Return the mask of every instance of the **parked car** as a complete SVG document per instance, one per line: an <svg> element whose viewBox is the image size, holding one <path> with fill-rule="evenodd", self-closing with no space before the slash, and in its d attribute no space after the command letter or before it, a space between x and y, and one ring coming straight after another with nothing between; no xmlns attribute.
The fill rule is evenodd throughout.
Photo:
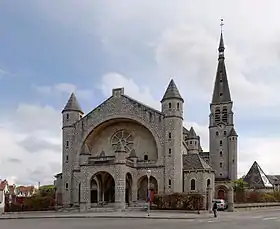
<svg viewBox="0 0 280 229"><path fill-rule="evenodd" d="M218 210L226 210L228 205L227 204L225 200L221 199L215 199L211 202L213 203L216 202L217 204Z"/></svg>

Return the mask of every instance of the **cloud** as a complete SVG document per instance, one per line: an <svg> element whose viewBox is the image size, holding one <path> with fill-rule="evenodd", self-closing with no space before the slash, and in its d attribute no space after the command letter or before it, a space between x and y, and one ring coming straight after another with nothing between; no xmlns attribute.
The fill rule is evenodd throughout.
<svg viewBox="0 0 280 229"><path fill-rule="evenodd" d="M68 94L69 95L73 92L80 98L85 100L89 100L92 99L93 95L93 91L88 89L78 89L77 86L74 85L69 83L58 83L60 84L55 84L51 86L43 85L33 85L33 88L38 92L44 95L51 96L60 96L64 94Z"/></svg>
<svg viewBox="0 0 280 229"><path fill-rule="evenodd" d="M52 142L41 139L36 136L28 136L23 140L17 143L27 151L33 153L39 153L42 151L50 150L56 152L61 152L61 146L60 142L58 143L52 143Z"/></svg>
<svg viewBox="0 0 280 229"><path fill-rule="evenodd" d="M13 112L6 114L2 111L0 118L0 140L0 145L2 149L0 153L1 160L0 167L1 176L7 178L10 183L23 184L27 185L31 184L35 185L39 180L43 184L48 184L53 183L53 175L61 171L59 166L53 166L53 164L61 164L61 152L60 148L61 142L61 119L60 112L55 110L50 106L43 106L32 104L19 104L15 112ZM35 171L37 175L34 175Z"/></svg>

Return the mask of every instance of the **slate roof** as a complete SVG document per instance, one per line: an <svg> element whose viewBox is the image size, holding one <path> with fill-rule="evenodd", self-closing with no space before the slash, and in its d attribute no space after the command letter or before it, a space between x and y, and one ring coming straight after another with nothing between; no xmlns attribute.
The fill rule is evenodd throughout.
<svg viewBox="0 0 280 229"><path fill-rule="evenodd" d="M198 170L202 169L213 170L199 155L200 154L192 154L188 153L190 154L183 155L183 166L184 170Z"/></svg>
<svg viewBox="0 0 280 229"><path fill-rule="evenodd" d="M248 184L249 188L260 189L268 188L272 188L273 187L273 183L271 181L271 177L269 180L269 178L263 171L257 162L255 161L251 167L249 171L246 175L243 180Z"/></svg>
<svg viewBox="0 0 280 229"><path fill-rule="evenodd" d="M183 101L184 101L180 94L178 89L173 79L171 79L171 80L162 99L161 102L162 102L167 99L175 99L173 98L179 99Z"/></svg>
<svg viewBox="0 0 280 229"><path fill-rule="evenodd" d="M198 137L193 127L191 127L187 137L189 139L198 139Z"/></svg>
<svg viewBox="0 0 280 229"><path fill-rule="evenodd" d="M66 105L62 111L62 112L67 111L77 111L83 113L83 112L79 103L78 102L78 101L74 93L72 93Z"/></svg>
<svg viewBox="0 0 280 229"><path fill-rule="evenodd" d="M218 64L215 81L213 93L212 98L212 103L215 104L226 102L231 102L231 98L228 81L227 76L226 68L224 59L224 52L225 48L224 45L223 34L221 33L219 48L218 47L219 53L219 59Z"/></svg>
<svg viewBox="0 0 280 229"><path fill-rule="evenodd" d="M238 135L235 130L234 127L232 127L230 132L229 135L230 136L238 136Z"/></svg>

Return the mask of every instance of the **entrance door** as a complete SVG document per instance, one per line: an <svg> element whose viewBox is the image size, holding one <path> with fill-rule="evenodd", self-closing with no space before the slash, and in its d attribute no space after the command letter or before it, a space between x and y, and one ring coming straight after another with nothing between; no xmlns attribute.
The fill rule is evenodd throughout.
<svg viewBox="0 0 280 229"><path fill-rule="evenodd" d="M218 199L222 199L225 200L225 194L224 190L219 190L218 193Z"/></svg>

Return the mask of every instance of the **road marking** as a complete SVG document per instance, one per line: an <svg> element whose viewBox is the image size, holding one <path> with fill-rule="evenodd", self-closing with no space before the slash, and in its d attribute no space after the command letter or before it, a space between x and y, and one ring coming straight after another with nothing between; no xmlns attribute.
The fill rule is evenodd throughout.
<svg viewBox="0 0 280 229"><path fill-rule="evenodd" d="M275 220L280 218L278 217L270 217L266 218L263 218L263 220Z"/></svg>

